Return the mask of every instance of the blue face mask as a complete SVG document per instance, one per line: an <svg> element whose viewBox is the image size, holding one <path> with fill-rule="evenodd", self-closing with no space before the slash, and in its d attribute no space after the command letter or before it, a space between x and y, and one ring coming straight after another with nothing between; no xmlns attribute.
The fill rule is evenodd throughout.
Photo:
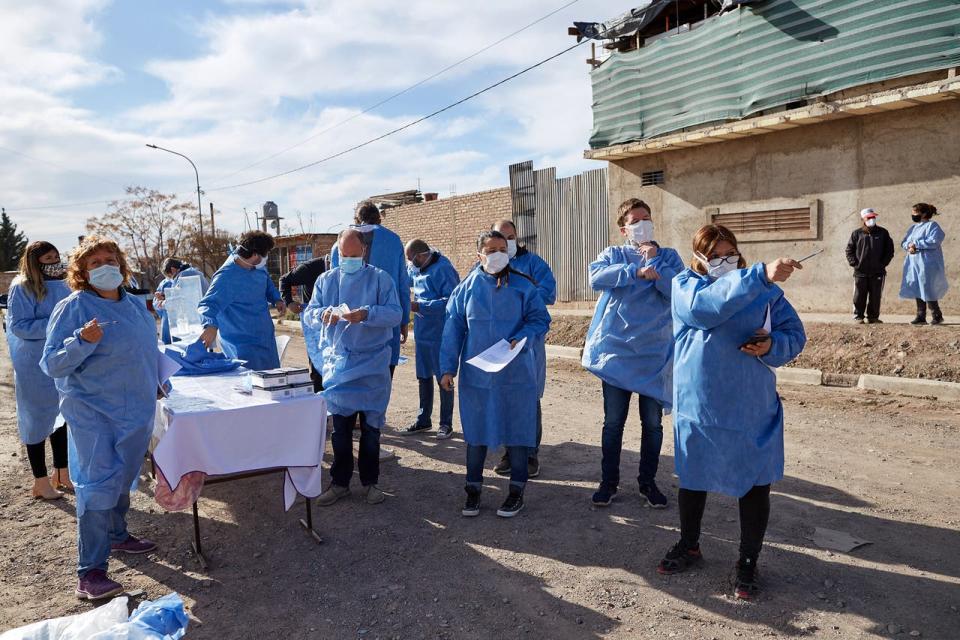
<svg viewBox="0 0 960 640"><path fill-rule="evenodd" d="M364 266L363 257L341 257L340 267L343 272L347 274L353 274L360 270Z"/></svg>
<svg viewBox="0 0 960 640"><path fill-rule="evenodd" d="M123 277L119 267L107 264L88 271L88 279L91 285L97 289L107 291L116 289L123 283Z"/></svg>

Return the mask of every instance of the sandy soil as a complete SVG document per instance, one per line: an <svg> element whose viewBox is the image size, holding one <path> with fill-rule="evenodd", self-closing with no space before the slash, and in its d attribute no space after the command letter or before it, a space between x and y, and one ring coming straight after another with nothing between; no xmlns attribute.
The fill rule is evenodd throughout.
<svg viewBox="0 0 960 640"><path fill-rule="evenodd" d="M356 497L319 511L317 520L326 542L318 546L297 525L303 505L283 513L279 477L257 478L208 487L200 506L209 570L200 570L190 553L190 513L163 513L152 500L149 482L136 494L130 520L132 531L160 542L158 553L111 561L111 573L130 589L143 589L150 598L175 590L184 596L194 619L189 638L674 638L712 639L797 637L852 639L912 635L944 639L960 637L960 486L955 465L960 455L960 406L839 389L784 387L787 427L787 478L775 485L768 541L760 561L766 589L756 602L742 604L731 597L730 577L739 533L735 500L711 495L704 520L703 567L669 579L655 574L655 564L677 537L671 429L667 420L659 482L672 501L663 512L641 508L635 485L625 480L619 499L608 509L596 509L588 502L599 472L599 441L602 410L598 381L572 364L552 364L544 407L543 475L528 486L526 510L513 520L498 519L493 512L503 497L505 481L489 473L481 518L461 518L464 449L459 437L441 443L429 436L405 438L387 430L383 439L401 457L382 466L381 485L390 495L384 504L369 507ZM0 630L90 608L74 598L75 534L73 498L47 505L28 499L29 471L16 435L9 359L0 355L0 563ZM401 428L413 419L417 404L413 362L399 367L389 421ZM846 531L874 542L847 555L818 549L810 540L815 525ZM629 479L638 461L639 423L630 416L622 472ZM288 360L304 362L302 343L295 340Z"/></svg>
<svg viewBox="0 0 960 640"><path fill-rule="evenodd" d="M960 337L960 325L916 326L899 324L861 325L811 322L805 325L808 342L802 355L788 366L817 369L834 374L870 374L960 382ZM548 343L582 348L590 321L590 317L554 315Z"/></svg>

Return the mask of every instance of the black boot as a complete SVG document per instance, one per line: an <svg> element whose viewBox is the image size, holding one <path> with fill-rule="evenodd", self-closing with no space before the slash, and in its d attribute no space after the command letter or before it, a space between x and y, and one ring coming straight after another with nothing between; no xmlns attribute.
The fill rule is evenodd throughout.
<svg viewBox="0 0 960 640"><path fill-rule="evenodd" d="M943 323L943 315L939 305L938 301L931 301L927 303L930 308L932 315L930 325L938 325Z"/></svg>
<svg viewBox="0 0 960 640"><path fill-rule="evenodd" d="M920 299L916 299L917 309L917 314L915 318L911 323L913 325L923 325L927 324L926 317L927 303Z"/></svg>

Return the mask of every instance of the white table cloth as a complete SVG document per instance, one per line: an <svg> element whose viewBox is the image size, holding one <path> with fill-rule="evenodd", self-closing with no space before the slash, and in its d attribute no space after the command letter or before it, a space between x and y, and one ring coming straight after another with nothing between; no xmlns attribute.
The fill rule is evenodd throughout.
<svg viewBox="0 0 960 640"><path fill-rule="evenodd" d="M169 397L158 401L153 450L154 463L174 490L187 473L198 472L213 476L285 467L284 504L288 511L299 493L311 499L322 492L321 462L324 454L326 423L326 404L321 394L277 401L259 398L239 392L234 388L242 386L245 371L239 370L219 375L173 377L173 390Z"/></svg>

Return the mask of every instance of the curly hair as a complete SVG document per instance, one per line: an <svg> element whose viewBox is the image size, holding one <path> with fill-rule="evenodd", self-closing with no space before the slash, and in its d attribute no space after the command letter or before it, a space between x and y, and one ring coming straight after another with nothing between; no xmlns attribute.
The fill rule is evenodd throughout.
<svg viewBox="0 0 960 640"><path fill-rule="evenodd" d="M936 215L939 215L936 207L928 203L921 202L913 205L913 211L920 215L924 217L931 218Z"/></svg>
<svg viewBox="0 0 960 640"><path fill-rule="evenodd" d="M700 228L693 238L692 247L695 254L689 265L691 269L705 276L707 272L706 266L696 257L696 253L708 258L719 241L727 241L739 252L737 241L735 234L724 226L716 224L709 224ZM738 263L737 268L743 269L747 266L746 261L741 253Z"/></svg>
<svg viewBox="0 0 960 640"><path fill-rule="evenodd" d="M77 248L70 255L67 273L67 283L73 291L94 290L88 279L88 270L86 266L89 257L100 250L107 250L116 256L121 273L123 277L122 286L126 286L129 282L132 274L127 262L125 254L114 241L101 236L92 235L86 237Z"/></svg>

